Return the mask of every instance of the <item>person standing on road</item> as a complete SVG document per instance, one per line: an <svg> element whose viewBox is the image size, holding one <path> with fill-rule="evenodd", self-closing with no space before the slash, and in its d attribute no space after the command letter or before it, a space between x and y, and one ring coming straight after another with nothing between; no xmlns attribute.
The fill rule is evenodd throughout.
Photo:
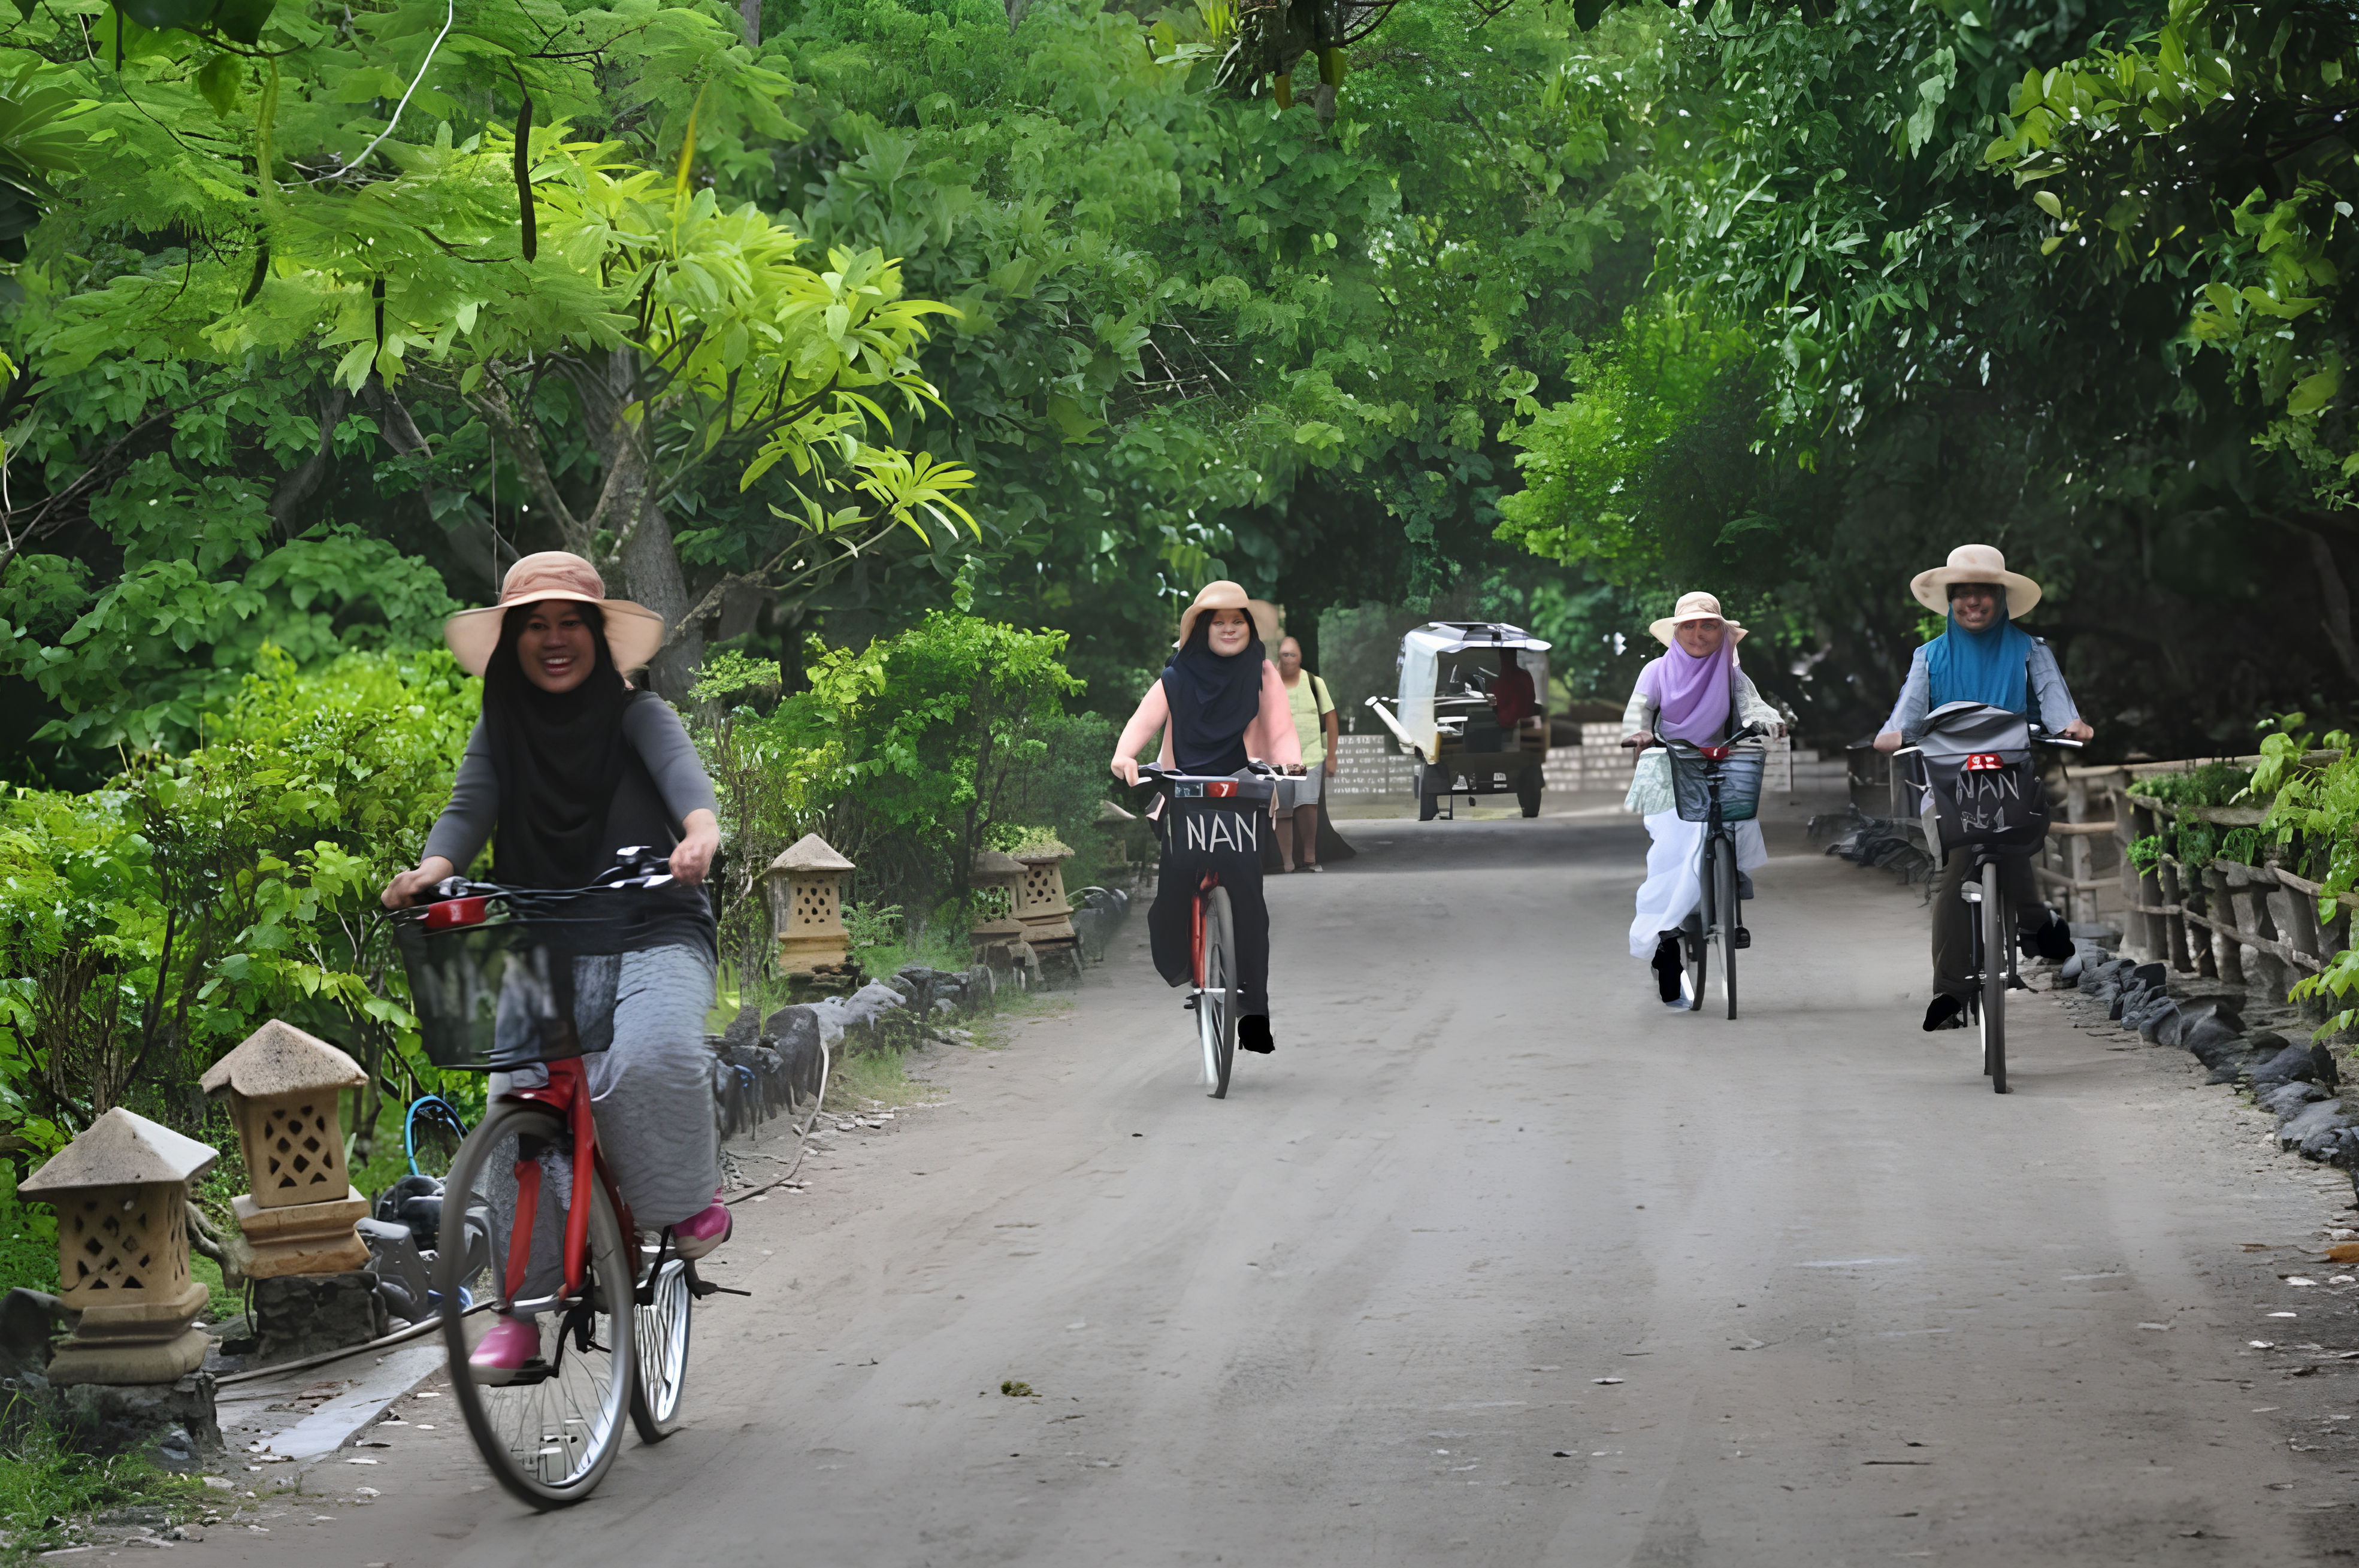
<svg viewBox="0 0 2359 1568"><path fill-rule="evenodd" d="M730 1235L730 1211L718 1201L719 1162L709 1054L702 1035L716 981L716 925L701 883L720 846L714 790L675 711L653 693L633 688L623 673L645 665L663 644L662 619L636 602L605 598L602 579L587 560L562 551L523 557L506 573L498 605L451 616L444 637L462 667L484 677L483 708L457 772L451 800L429 835L419 866L395 877L381 894L386 908L405 908L469 864L491 839L494 881L507 887L582 888L615 863L620 846L668 846L672 885L652 891L615 979L611 1048L584 1057L601 1147L635 1222L647 1228L671 1227L680 1257L701 1258ZM522 1317L499 1317L469 1358L477 1382L506 1383L539 1347L539 1333ZM494 1076L493 1095L547 1082L545 1065Z"/></svg>
<svg viewBox="0 0 2359 1568"><path fill-rule="evenodd" d="M1642 815L1652 840L1628 937L1632 957L1650 958L1663 1002L1681 1007L1682 933L1701 938L1701 856L1706 823L1684 821L1676 811L1668 754L1657 743L1666 735L1698 745L1720 745L1734 730L1756 723L1782 735L1783 717L1761 697L1739 666L1736 647L1746 629L1723 618L1717 597L1699 590L1680 596L1671 615L1653 622L1648 630L1668 650L1642 668L1625 712L1625 745L1640 751L1625 808ZM1758 821L1735 824L1740 898L1751 896L1750 872L1768 859ZM1750 935L1739 925L1734 945L1745 946Z"/></svg>
<svg viewBox="0 0 2359 1568"><path fill-rule="evenodd" d="M1236 775L1254 759L1284 768L1299 768L1300 758L1284 684L1265 652L1244 589L1234 581L1208 583L1182 616L1174 652L1121 733L1110 770L1130 786L1138 784L1137 754L1160 730L1159 766L1195 775ZM1239 1006L1237 1047L1267 1054L1276 1050L1267 1011L1268 921L1258 851L1221 873L1236 925ZM1166 836L1148 922L1151 953L1158 973L1173 987L1191 981L1190 914L1200 871L1174 866L1170 834Z"/></svg>
<svg viewBox="0 0 2359 1568"><path fill-rule="evenodd" d="M2007 570L2003 554L1991 546L1968 544L1951 551L1945 566L1919 573L1910 589L1920 604L1947 617L1944 633L1917 649L1897 702L1874 745L1887 754L1919 740L1930 713L1951 702L1974 702L2035 717L2051 733L2084 742L2094 731L2078 714L2051 649L2014 624L2038 605L2043 590L2029 578ZM1975 852L1969 847L1950 851L1934 897L1931 941L1935 993L1923 1020L1924 1031L1963 1026L1973 958L1972 913L1961 898L1962 881L1972 870ZM2062 960L2073 952L2067 923L2038 899L2027 857L2000 860L2000 887L2015 914L2023 953Z"/></svg>
<svg viewBox="0 0 2359 1568"><path fill-rule="evenodd" d="M1339 726L1335 705L1322 679L1303 669L1299 641L1288 635L1279 643L1277 667L1288 697L1289 709L1304 770L1302 776L1284 781L1276 828L1277 840L1287 871L1321 871L1317 857L1319 814L1326 780L1336 774Z"/></svg>

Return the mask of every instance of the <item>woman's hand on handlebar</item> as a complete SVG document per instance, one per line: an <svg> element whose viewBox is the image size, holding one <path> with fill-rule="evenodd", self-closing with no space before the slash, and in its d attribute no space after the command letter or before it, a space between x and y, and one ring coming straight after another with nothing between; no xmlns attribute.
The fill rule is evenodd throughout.
<svg viewBox="0 0 2359 1568"><path fill-rule="evenodd" d="M1136 787L1139 781L1139 764L1136 759L1128 756L1117 755L1110 763L1110 771L1127 785Z"/></svg>
<svg viewBox="0 0 2359 1568"><path fill-rule="evenodd" d="M1642 751L1656 744L1658 740L1651 731L1640 730L1626 736L1620 743L1623 748Z"/></svg>
<svg viewBox="0 0 2359 1568"><path fill-rule="evenodd" d="M1880 752L1890 753L1900 750L1905 742L1901 732L1895 730L1879 733L1873 741L1874 748Z"/></svg>
<svg viewBox="0 0 2359 1568"><path fill-rule="evenodd" d="M381 895L381 903L388 909L407 908L437 883L455 874L455 868L445 857L432 856L425 859L414 869L398 874L386 885Z"/></svg>
<svg viewBox="0 0 2359 1568"><path fill-rule="evenodd" d="M2093 738L2093 729L2084 720L2077 718L2059 732L2063 739L2084 742Z"/></svg>
<svg viewBox="0 0 2359 1568"><path fill-rule="evenodd" d="M683 824L687 834L671 853L669 863L671 873L679 882L695 886L702 881L710 870L720 841L717 819L712 811L701 808L689 814Z"/></svg>

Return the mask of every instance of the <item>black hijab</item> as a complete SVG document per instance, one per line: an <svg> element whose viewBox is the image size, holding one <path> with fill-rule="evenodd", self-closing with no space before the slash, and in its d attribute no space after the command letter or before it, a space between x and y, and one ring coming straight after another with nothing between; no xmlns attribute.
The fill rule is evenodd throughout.
<svg viewBox="0 0 2359 1568"><path fill-rule="evenodd" d="M1265 651L1258 635L1250 635L1242 652L1226 657L1214 654L1208 645L1213 611L1200 613L1185 642L1170 655L1161 677L1170 712L1173 757L1182 773L1223 773L1238 772L1247 760L1242 737L1259 711Z"/></svg>
<svg viewBox="0 0 2359 1568"><path fill-rule="evenodd" d="M550 693L529 681L517 653L525 628L538 606L527 602L506 611L499 643L485 670L483 711L484 730L500 784L500 806L494 848L494 880L520 887L565 888L584 886L602 871L609 809L623 776L627 753L621 723L623 710L634 696L614 664L597 605L577 606L591 628L596 663L587 679L568 693Z"/></svg>

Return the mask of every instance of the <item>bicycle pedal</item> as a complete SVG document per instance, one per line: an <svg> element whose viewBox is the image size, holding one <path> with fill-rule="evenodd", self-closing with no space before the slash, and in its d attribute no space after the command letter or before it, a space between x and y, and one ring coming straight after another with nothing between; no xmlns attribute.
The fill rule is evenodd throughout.
<svg viewBox="0 0 2359 1568"><path fill-rule="evenodd" d="M1194 1011L1198 1010L1198 997L1192 994L1182 1000L1181 1005L1184 1011Z"/></svg>
<svg viewBox="0 0 2359 1568"><path fill-rule="evenodd" d="M1747 928L1739 926L1734 929L1732 940L1732 948L1739 950L1748 949L1752 944L1751 934Z"/></svg>

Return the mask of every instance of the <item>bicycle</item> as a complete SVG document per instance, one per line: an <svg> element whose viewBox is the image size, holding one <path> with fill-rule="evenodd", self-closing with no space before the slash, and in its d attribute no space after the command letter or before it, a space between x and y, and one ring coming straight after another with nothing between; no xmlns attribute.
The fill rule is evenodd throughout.
<svg viewBox="0 0 2359 1568"><path fill-rule="evenodd" d="M547 892L445 879L430 903L390 915L429 1060L439 1067L514 1075L459 1149L445 1181L443 1238L432 1282L444 1302L472 1298L537 1324L541 1350L505 1381L479 1381L469 1365L471 1314L446 1311L441 1320L455 1397L476 1446L505 1489L541 1510L578 1503L597 1487L619 1453L625 1411L645 1443L659 1443L673 1431L686 1372L692 1301L719 1291L674 1252L669 1227L649 1242L639 1239L597 1141L583 1057L611 1044L612 995L632 892L670 881L650 851L623 850L623 863L591 888ZM618 1310L629 1302L629 1333L618 1332Z"/></svg>
<svg viewBox="0 0 2359 1568"><path fill-rule="evenodd" d="M1155 785L1166 803L1163 826L1167 864L1175 858L1217 861L1224 856L1248 857L1257 866L1263 850L1259 834L1274 795L1277 770L1253 761L1237 775L1199 776L1142 764L1137 777ZM1213 1098L1225 1098L1233 1071L1237 1022L1235 927L1230 897L1217 869L1205 869L1195 892L1190 916L1191 990L1181 1005L1195 1014L1204 1077Z"/></svg>
<svg viewBox="0 0 2359 1568"><path fill-rule="evenodd" d="M2025 988L2008 928L2010 910L2001 886L2003 861L2027 859L2038 849L2048 829L2045 787L2031 764L2031 746L2042 744L2077 750L2081 742L2049 733L2023 715L1977 703L1957 702L1930 712L1919 742L1893 753L1908 768L1907 782L1918 791L1921 827L1936 869L1945 865L1950 849L1973 849L1975 860L1959 892L1962 901L1978 908L1970 923L1972 963L1967 1014L1979 1033L1984 1074L1997 1095L2008 1093L2006 1054L2006 992Z"/></svg>
<svg viewBox="0 0 2359 1568"><path fill-rule="evenodd" d="M1701 746L1669 736L1658 741L1668 752L1678 816L1706 825L1697 862L1701 896L1696 930L1682 932L1683 983L1691 1012L1702 1008L1709 954L1716 946L1728 1020L1738 1016L1735 952L1749 946L1750 935L1742 923L1740 879L1734 824L1756 817L1767 746L1754 743L1766 730L1756 723L1738 730L1720 746Z"/></svg>

